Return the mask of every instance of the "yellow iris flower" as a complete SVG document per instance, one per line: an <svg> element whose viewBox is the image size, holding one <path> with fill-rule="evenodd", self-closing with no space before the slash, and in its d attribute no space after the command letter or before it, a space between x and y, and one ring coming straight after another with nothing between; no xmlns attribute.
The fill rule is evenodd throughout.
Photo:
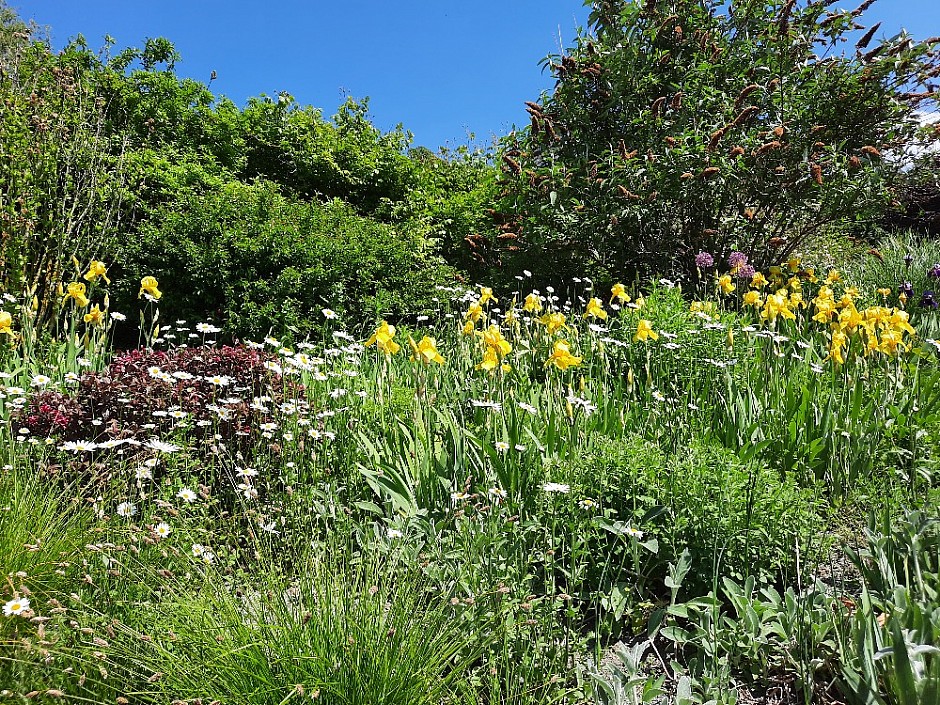
<svg viewBox="0 0 940 705"><path fill-rule="evenodd" d="M507 341L495 324L478 334L482 337L484 343L488 349L492 349L501 358L511 352L512 348L511 344Z"/></svg>
<svg viewBox="0 0 940 705"><path fill-rule="evenodd" d="M70 298L74 299L77 305L81 307L85 307L90 303L86 295L86 285L80 282L73 282L68 285L67 290L63 298L63 302Z"/></svg>
<svg viewBox="0 0 940 705"><path fill-rule="evenodd" d="M791 320L795 320L795 315L789 307L789 301L782 289L780 292L768 296L761 314L761 318L771 325L774 324L778 316Z"/></svg>
<svg viewBox="0 0 940 705"><path fill-rule="evenodd" d="M481 307L491 301L495 303L498 302L496 298L493 294L492 288L488 287L481 287L481 296L478 303Z"/></svg>
<svg viewBox="0 0 940 705"><path fill-rule="evenodd" d="M846 334L839 330L833 330L832 335L829 353L826 359L831 359L840 364L844 364L845 362L842 349L848 341L848 338Z"/></svg>
<svg viewBox="0 0 940 705"><path fill-rule="evenodd" d="M578 356L574 356L570 351L569 343L565 340L557 340L554 344L552 352L545 364L546 366L553 365L562 370L566 370L570 367L577 366L581 364L583 358Z"/></svg>
<svg viewBox="0 0 940 705"><path fill-rule="evenodd" d="M903 351L907 350L908 346L902 342L903 333L892 329L883 331L879 350L884 353L890 355L897 354L899 348Z"/></svg>
<svg viewBox="0 0 940 705"><path fill-rule="evenodd" d="M6 311L0 311L0 334L5 334L12 337L14 333L12 329L12 315Z"/></svg>
<svg viewBox="0 0 940 705"><path fill-rule="evenodd" d="M84 315L83 319L85 323L89 323L95 325L101 325L105 319L105 311L101 310L98 304L95 304L88 313Z"/></svg>
<svg viewBox="0 0 940 705"><path fill-rule="evenodd" d="M443 365L445 361L436 348L436 340L426 335L421 341L416 343L410 335L408 341L412 351L411 360L415 362L419 361L428 366L432 362Z"/></svg>
<svg viewBox="0 0 940 705"><path fill-rule="evenodd" d="M485 351L483 361L476 366L476 370L485 370L486 372L490 372L499 366L499 358L494 348L487 347Z"/></svg>
<svg viewBox="0 0 940 705"><path fill-rule="evenodd" d="M538 322L546 326L549 334L553 334L557 331L565 327L566 316L559 312L544 314L543 316L538 319Z"/></svg>
<svg viewBox="0 0 940 705"><path fill-rule="evenodd" d="M916 331L909 323L909 315L906 311L894 309L888 321L892 327L905 331L912 335L914 335Z"/></svg>
<svg viewBox="0 0 940 705"><path fill-rule="evenodd" d="M622 283L616 283L611 289L611 296L610 303L612 304L615 299L619 300L621 304L626 303L630 301L630 297L627 295L625 287Z"/></svg>
<svg viewBox="0 0 940 705"><path fill-rule="evenodd" d="M534 292L527 295L524 302L523 309L528 312L537 313L541 311L542 309L541 297Z"/></svg>
<svg viewBox="0 0 940 705"><path fill-rule="evenodd" d="M639 321L637 331L633 338L634 342L654 340L658 340L659 334L653 330L651 322L645 319Z"/></svg>
<svg viewBox="0 0 940 705"><path fill-rule="evenodd" d="M841 329L851 332L855 330L863 321L863 317L857 310L854 305L847 305L840 313L838 317L839 325Z"/></svg>
<svg viewBox="0 0 940 705"><path fill-rule="evenodd" d="M87 271L84 275L84 279L90 282L96 281L100 277L108 284L112 283L106 275L107 267L105 263L97 260L92 260Z"/></svg>
<svg viewBox="0 0 940 705"><path fill-rule="evenodd" d="M161 299L162 293L158 288L158 281L152 276L144 276L141 281L141 286L139 291L138 298L144 296L145 294L156 300Z"/></svg>
<svg viewBox="0 0 940 705"><path fill-rule="evenodd" d="M725 294L729 294L736 290L736 286L732 283L732 279L730 275L722 275L718 280L717 285L720 290Z"/></svg>
<svg viewBox="0 0 940 705"><path fill-rule="evenodd" d="M604 310L602 301L598 298L591 298L588 303L586 311L582 318L592 317L606 320L608 316L607 312Z"/></svg>
<svg viewBox="0 0 940 705"><path fill-rule="evenodd" d="M715 303L711 301L693 301L690 306L690 312L694 313L698 312L707 314L711 314L715 312Z"/></svg>
<svg viewBox="0 0 940 705"><path fill-rule="evenodd" d="M466 312L465 311L464 317L474 323L478 322L482 316L484 311L480 301L471 304Z"/></svg>
<svg viewBox="0 0 940 705"><path fill-rule="evenodd" d="M387 355L395 354L400 350L400 346L393 339L395 335L395 327L390 325L385 321L382 322L373 335L366 341L365 346L367 347L374 344Z"/></svg>

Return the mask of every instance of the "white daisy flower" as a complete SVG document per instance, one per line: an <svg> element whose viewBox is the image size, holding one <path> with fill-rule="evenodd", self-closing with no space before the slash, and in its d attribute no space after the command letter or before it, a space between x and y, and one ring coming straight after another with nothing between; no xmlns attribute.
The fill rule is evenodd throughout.
<svg viewBox="0 0 940 705"><path fill-rule="evenodd" d="M197 498L197 494L189 488L183 488L177 493L176 497L188 503L194 502Z"/></svg>
<svg viewBox="0 0 940 705"><path fill-rule="evenodd" d="M145 447L163 453L173 453L177 452L181 449L180 446L157 439L151 439L142 445Z"/></svg>
<svg viewBox="0 0 940 705"><path fill-rule="evenodd" d="M31 380L30 385L37 388L44 387L52 381L50 377L42 374L38 374L33 376Z"/></svg>
<svg viewBox="0 0 940 705"><path fill-rule="evenodd" d="M18 598L7 602L3 606L3 614L8 617L21 615L30 610L30 603L29 599L23 598Z"/></svg>
<svg viewBox="0 0 940 705"><path fill-rule="evenodd" d="M58 449L64 451L69 451L77 453L89 452L94 450L99 446L95 443L90 441L70 441L62 444Z"/></svg>

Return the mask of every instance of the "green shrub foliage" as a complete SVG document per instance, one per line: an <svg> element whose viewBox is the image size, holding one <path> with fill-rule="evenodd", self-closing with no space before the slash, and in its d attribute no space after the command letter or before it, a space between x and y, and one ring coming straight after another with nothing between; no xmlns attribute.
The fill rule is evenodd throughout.
<svg viewBox="0 0 940 705"><path fill-rule="evenodd" d="M118 303L132 311L140 276L156 275L167 293L160 303L162 317L192 319L208 315L227 324L230 333L257 338L272 329L306 335L324 321L323 307L347 314L347 322L423 311L434 304L435 285L449 276L449 270L426 244L421 234L358 216L349 205L337 199L324 203L289 199L270 182L250 184L231 180L205 192L200 187L185 189L140 226L140 237L127 243L124 256L125 275L116 287Z"/></svg>
<svg viewBox="0 0 940 705"><path fill-rule="evenodd" d="M243 109L211 92L209 85L177 76L174 65L182 58L168 39L150 38L140 47L92 52L81 37L59 54L0 1L0 199L0 292L19 297L25 292L37 294L41 321L51 327L60 309L56 286L74 276L73 255L83 266L93 258L107 261L113 276L112 303L133 311L139 277L152 274L167 284L162 313L199 319L210 316L236 334L256 335L269 327L310 331L324 306L351 313L351 321L409 312L420 312L434 297L434 285L453 278L440 255L462 267L481 266L463 242L487 226L497 173L482 150L433 151L412 146L412 135L400 126L384 134L369 122L368 101L349 100L328 120L318 108L298 105L288 93L252 98Z"/></svg>
<svg viewBox="0 0 940 705"><path fill-rule="evenodd" d="M605 0L594 3L589 29L562 55L548 57L544 64L558 80L552 93L528 104L532 125L504 139L500 165L504 173L503 229L515 237L490 243L491 256L514 254L515 265L548 272L593 273L619 280L634 272L694 272L694 256L703 249L719 257L740 249L760 266L781 260L825 224L869 217L892 200L887 184L899 165L889 157L916 138L932 141L938 136L921 128L915 112L933 101L940 39L917 42L905 33L879 42L878 25L865 28L858 23L869 2L852 12L829 8L832 3L695 0Z"/></svg>

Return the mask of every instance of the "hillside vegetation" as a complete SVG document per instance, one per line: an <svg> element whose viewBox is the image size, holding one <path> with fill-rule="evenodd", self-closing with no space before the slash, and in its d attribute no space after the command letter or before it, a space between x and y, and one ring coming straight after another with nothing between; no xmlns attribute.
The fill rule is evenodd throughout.
<svg viewBox="0 0 940 705"><path fill-rule="evenodd" d="M8 9L0 15L0 701L184 705L641 705L809 705L940 705L940 249L929 233L882 230L892 217L921 217L936 179L938 130L923 114L935 105L940 39L878 38L863 13L816 1L602 0L573 46L545 63L559 80L554 91L528 103L531 122L487 151L415 149L404 127L383 134L369 122L367 101L348 101L331 119L283 94L237 105L173 70L179 58L168 39L96 53L79 40L57 53Z"/></svg>

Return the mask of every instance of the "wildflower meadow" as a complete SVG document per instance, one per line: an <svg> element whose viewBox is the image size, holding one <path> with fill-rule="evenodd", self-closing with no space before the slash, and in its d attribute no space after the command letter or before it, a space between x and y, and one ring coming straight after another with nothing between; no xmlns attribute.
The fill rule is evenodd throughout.
<svg viewBox="0 0 940 705"><path fill-rule="evenodd" d="M921 40L864 17L873 0L847 10L828 0L600 0L582 3L587 25L539 66L554 87L515 105L525 122L492 143L428 149L401 125L385 132L371 121L368 101L347 96L332 117L282 91L233 103L235 70L205 34L198 40L219 65L206 83L176 69L182 58L170 40L147 34L137 47L92 49L82 34L62 46L0 0L0 703L120 705L940 705L940 34ZM226 21L270 22L280 43L308 51L297 76L349 71L370 26L402 43L380 12L406 13L408 3L316 4L317 33L335 32L321 12L348 12L343 56L314 60L320 37L288 40L310 2L239 8L225 7ZM418 56L428 96L419 109L449 107L450 77L482 70L473 59L449 69L422 47L437 32L408 20L407 51L387 49L383 69L406 75L408 56ZM184 9L222 26L200 3L182 3L178 18L165 0L152 10L185 27ZM227 29L240 56L265 42Z"/></svg>
<svg viewBox="0 0 940 705"><path fill-rule="evenodd" d="M938 341L919 333L914 322L935 323L903 285L863 291L837 269L820 270L796 258L759 272L738 252L723 262L701 252L698 283L661 280L634 289L619 283L602 290L587 278L535 291L524 272L514 292L467 286L437 288L437 311L405 323L353 329L326 307L319 338L223 341L212 321L160 321L160 304L173 290L149 275L139 283L140 313L109 310L107 264L94 260L61 285L59 336L40 347L30 327L34 302L8 297L4 319L2 514L2 697L107 702L281 703L311 699L327 702L739 702L777 692L779 703L867 693L868 702L926 702L939 683L934 652L937 577ZM109 344L115 326L137 320L138 347L118 352Z"/></svg>

